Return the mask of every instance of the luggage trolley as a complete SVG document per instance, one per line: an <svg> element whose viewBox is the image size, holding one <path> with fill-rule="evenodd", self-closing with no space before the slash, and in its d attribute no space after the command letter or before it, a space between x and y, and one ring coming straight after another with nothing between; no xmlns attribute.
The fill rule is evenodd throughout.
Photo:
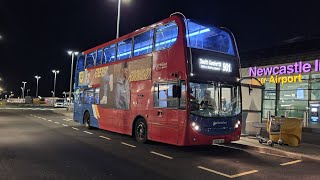
<svg viewBox="0 0 320 180"><path fill-rule="evenodd" d="M283 116L279 117L271 116L270 120L268 120L266 126L263 127L261 126L257 128L260 128L260 130L257 134L257 138L259 139L259 143L261 144L266 143L271 147L273 147L275 143L276 143L283 146L284 142L281 138L281 125L283 122L285 117ZM272 139L271 136L277 136L278 135L279 139L278 137L276 141L273 137ZM265 128L266 127L266 130Z"/></svg>

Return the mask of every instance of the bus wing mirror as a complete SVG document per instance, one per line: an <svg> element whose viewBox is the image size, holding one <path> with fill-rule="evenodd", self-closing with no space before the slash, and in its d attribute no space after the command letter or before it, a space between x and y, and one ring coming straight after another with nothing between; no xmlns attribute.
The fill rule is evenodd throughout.
<svg viewBox="0 0 320 180"><path fill-rule="evenodd" d="M181 98L181 86L175 85L173 85L173 97L176 97Z"/></svg>

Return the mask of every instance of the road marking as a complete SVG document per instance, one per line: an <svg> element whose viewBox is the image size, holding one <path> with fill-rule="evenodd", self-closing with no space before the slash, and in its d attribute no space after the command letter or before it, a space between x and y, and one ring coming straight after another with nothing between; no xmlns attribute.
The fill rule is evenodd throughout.
<svg viewBox="0 0 320 180"><path fill-rule="evenodd" d="M66 118L61 120L68 121L72 121L74 119Z"/></svg>
<svg viewBox="0 0 320 180"><path fill-rule="evenodd" d="M150 153L160 156L161 156L168 159L172 159L174 158L163 154L152 151Z"/></svg>
<svg viewBox="0 0 320 180"><path fill-rule="evenodd" d="M135 148L136 146L122 142L121 143L121 144L131 147Z"/></svg>
<svg viewBox="0 0 320 180"><path fill-rule="evenodd" d="M46 118L41 118L44 120L46 120Z"/></svg>
<svg viewBox="0 0 320 180"><path fill-rule="evenodd" d="M61 124L66 127L69 126L65 124Z"/></svg>
<svg viewBox="0 0 320 180"><path fill-rule="evenodd" d="M235 178L251 174L256 173L259 171L257 170L253 170L249 171L236 174L232 175L230 175L217 171L201 166L196 166L200 169L210 172L226 177L230 178L232 178L230 179Z"/></svg>
<svg viewBox="0 0 320 180"><path fill-rule="evenodd" d="M50 122L52 122L52 120L47 120Z"/></svg>
<svg viewBox="0 0 320 180"><path fill-rule="evenodd" d="M253 150L249 150L236 147L228 146L229 145L218 144L214 144L214 146L216 146L228 148L242 151L250 153L257 153L264 154L277 157L285 158L294 159L292 158L291 158L287 156L280 155L268 153L266 152L262 152Z"/></svg>
<svg viewBox="0 0 320 180"><path fill-rule="evenodd" d="M111 140L110 138L103 136L99 136L99 137L104 139Z"/></svg>
<svg viewBox="0 0 320 180"><path fill-rule="evenodd" d="M284 166L298 163L302 162L302 160L296 160L294 161L293 161L285 163L279 164L282 166Z"/></svg>
<svg viewBox="0 0 320 180"><path fill-rule="evenodd" d="M259 171L257 170L252 170L250 171L249 171L237 174L233 175L232 174L232 178L236 178L242 176L248 175L251 174L256 173Z"/></svg>
<svg viewBox="0 0 320 180"><path fill-rule="evenodd" d="M41 119L41 117L39 117L37 118Z"/></svg>
<svg viewBox="0 0 320 180"><path fill-rule="evenodd" d="M53 123L60 124L59 122L55 122Z"/></svg>
<svg viewBox="0 0 320 180"><path fill-rule="evenodd" d="M93 134L93 133L86 131L82 131L88 134Z"/></svg>
<svg viewBox="0 0 320 180"><path fill-rule="evenodd" d="M204 170L217 174L225 177L231 178L233 177L227 174L222 173L211 169L200 166L197 166L198 168Z"/></svg>
<svg viewBox="0 0 320 180"><path fill-rule="evenodd" d="M76 130L80 130L78 128L72 127L72 129Z"/></svg>

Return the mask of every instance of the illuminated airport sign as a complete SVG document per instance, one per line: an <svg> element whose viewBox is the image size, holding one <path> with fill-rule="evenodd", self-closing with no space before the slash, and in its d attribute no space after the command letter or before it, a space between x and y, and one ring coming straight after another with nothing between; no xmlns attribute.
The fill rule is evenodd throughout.
<svg viewBox="0 0 320 180"><path fill-rule="evenodd" d="M315 60L313 64L308 62L303 62L301 61L286 65L282 65L266 67L250 67L248 71L248 75L251 77L257 77L263 85L264 84L265 84L267 80L271 83L281 83L281 84L297 82L302 82L302 73L308 73L313 71L315 72L319 72L320 70L320 62L319 60Z"/></svg>

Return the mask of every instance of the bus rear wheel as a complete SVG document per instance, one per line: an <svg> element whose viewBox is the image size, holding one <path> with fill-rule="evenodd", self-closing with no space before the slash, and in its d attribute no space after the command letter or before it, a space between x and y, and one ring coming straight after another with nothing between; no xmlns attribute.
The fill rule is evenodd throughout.
<svg viewBox="0 0 320 180"><path fill-rule="evenodd" d="M142 118L140 118L136 121L135 126L135 137L138 142L144 144L142 143L146 143L147 139L147 126L146 121Z"/></svg>
<svg viewBox="0 0 320 180"><path fill-rule="evenodd" d="M90 115L87 111L84 115L84 119L83 117L85 126L87 129L91 129L90 122Z"/></svg>

